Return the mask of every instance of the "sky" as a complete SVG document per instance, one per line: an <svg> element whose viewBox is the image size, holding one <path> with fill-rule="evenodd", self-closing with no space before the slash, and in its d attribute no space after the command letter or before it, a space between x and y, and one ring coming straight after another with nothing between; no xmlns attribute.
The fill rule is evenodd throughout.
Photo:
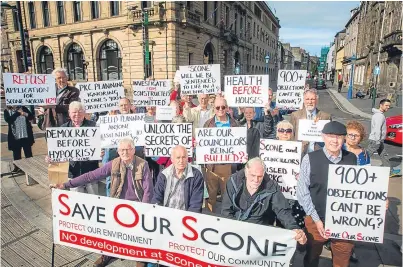
<svg viewBox="0 0 403 267"><path fill-rule="evenodd" d="M279 35L280 41L291 44L292 47L300 47L305 49L312 55L320 56L321 47L325 46L329 46L337 32L344 28L350 17L350 10L359 6L359 1L319 1L315 2L301 1L284 2L276 1L266 1L280 21L280 31Z"/></svg>

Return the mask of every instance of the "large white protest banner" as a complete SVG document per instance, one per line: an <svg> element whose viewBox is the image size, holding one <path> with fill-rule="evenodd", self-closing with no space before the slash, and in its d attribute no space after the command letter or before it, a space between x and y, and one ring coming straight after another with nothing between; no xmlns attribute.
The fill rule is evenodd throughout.
<svg viewBox="0 0 403 267"><path fill-rule="evenodd" d="M211 65L198 65L180 66L180 78L181 94L186 95L211 94L215 94L221 91L221 85L220 64L213 64Z"/></svg>
<svg viewBox="0 0 403 267"><path fill-rule="evenodd" d="M56 91L55 78L50 74L32 74L10 73L3 73L3 79L4 85L6 106L31 105L56 105Z"/></svg>
<svg viewBox="0 0 403 267"><path fill-rule="evenodd" d="M274 266L288 266L295 251L296 244L294 231L263 225L254 224L192 212L169 208L163 206L74 192L53 189L52 193L53 227L53 243L100 254L130 260L152 262L174 267L182 266L197 267L214 267L239 266L243 267Z"/></svg>
<svg viewBox="0 0 403 267"><path fill-rule="evenodd" d="M100 131L98 127L50 127L46 129L46 136L48 148L48 156L53 162L76 161L101 160Z"/></svg>
<svg viewBox="0 0 403 267"><path fill-rule="evenodd" d="M331 120L318 120L318 121L303 119L301 119L297 122L299 123L298 130L298 140L302 141L317 142L323 142L322 137L322 133L323 127Z"/></svg>
<svg viewBox="0 0 403 267"><path fill-rule="evenodd" d="M260 158L265 162L266 168L266 173L268 174L269 178L277 182L280 187L282 192L287 199L292 199L296 200L297 176L300 171L300 165L302 142L283 141L268 139L260 139Z"/></svg>
<svg viewBox="0 0 403 267"><path fill-rule="evenodd" d="M224 76L225 93L225 97L227 101L228 106L233 107L264 107L268 100L269 75L235 75L231 76Z"/></svg>
<svg viewBox="0 0 403 267"><path fill-rule="evenodd" d="M303 105L303 95L304 91L307 72L306 70L280 70L278 73L278 80L276 100L276 106L277 108L294 110L301 109Z"/></svg>
<svg viewBox="0 0 403 267"><path fill-rule="evenodd" d="M116 80L112 81L103 81L95 82L77 83L76 86L80 91L80 96L81 100L85 106L86 112L90 113L95 112L99 112L117 110L119 109L118 105L121 98L125 97L124 89L122 80Z"/></svg>
<svg viewBox="0 0 403 267"><path fill-rule="evenodd" d="M334 165L329 165L326 206L325 235L331 238L377 243L383 243L387 197L389 181L389 177L390 167L384 167L364 166Z"/></svg>
<svg viewBox="0 0 403 267"><path fill-rule="evenodd" d="M133 106L167 106L169 103L171 86L170 85L170 80L157 80L151 81L137 80L133 80Z"/></svg>
<svg viewBox="0 0 403 267"><path fill-rule="evenodd" d="M165 107L157 107L156 110L156 117L155 117L157 121L172 121L172 120L176 113L176 109L171 106L167 106Z"/></svg>
<svg viewBox="0 0 403 267"><path fill-rule="evenodd" d="M144 148L146 157L154 157L159 156L166 157L170 157L172 148L178 145L182 145L187 149L189 158L192 156L192 123L144 123L145 139L145 146Z"/></svg>
<svg viewBox="0 0 403 267"><path fill-rule="evenodd" d="M131 137L134 141L137 146L143 146L145 142L144 127L144 121L145 113L138 113L136 114L128 114L100 116L99 121L101 141L101 148L117 148L120 140L126 137Z"/></svg>
<svg viewBox="0 0 403 267"><path fill-rule="evenodd" d="M196 142L196 160L197 164L210 164L233 163L245 163L248 158L246 145L247 143L247 131L246 127L232 127L226 128L196 128L195 136Z"/></svg>

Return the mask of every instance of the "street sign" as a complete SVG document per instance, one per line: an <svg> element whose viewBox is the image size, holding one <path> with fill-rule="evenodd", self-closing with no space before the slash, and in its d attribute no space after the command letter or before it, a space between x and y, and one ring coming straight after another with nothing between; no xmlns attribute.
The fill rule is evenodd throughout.
<svg viewBox="0 0 403 267"><path fill-rule="evenodd" d="M377 65L374 69L374 75L379 75L380 73L380 67L378 66Z"/></svg>

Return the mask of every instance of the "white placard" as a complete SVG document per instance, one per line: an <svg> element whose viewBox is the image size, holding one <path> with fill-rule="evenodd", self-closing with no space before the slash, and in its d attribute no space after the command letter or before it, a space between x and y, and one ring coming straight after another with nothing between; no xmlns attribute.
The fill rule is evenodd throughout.
<svg viewBox="0 0 403 267"><path fill-rule="evenodd" d="M331 120L318 120L316 123L314 120L300 119L298 121L299 124L298 129L298 140L300 141L317 142L323 142L321 134L322 134L322 131L323 127Z"/></svg>
<svg viewBox="0 0 403 267"><path fill-rule="evenodd" d="M276 107L282 109L297 110L303 108L303 95L304 91L307 72L306 70L280 70L278 73L278 80L276 100Z"/></svg>
<svg viewBox="0 0 403 267"><path fill-rule="evenodd" d="M164 107L157 107L156 110L156 120L159 121L172 121L172 120L176 113L176 108L175 108L171 106L166 106Z"/></svg>
<svg viewBox="0 0 403 267"><path fill-rule="evenodd" d="M178 145L182 145L187 149L189 157L192 157L192 123L147 123L144 125L145 133L145 146L144 148L146 157L170 157L172 148Z"/></svg>
<svg viewBox="0 0 403 267"><path fill-rule="evenodd" d="M133 105L137 107L137 106L141 107L148 106L168 106L170 97L170 80L157 80L151 81L137 80L133 80Z"/></svg>
<svg viewBox="0 0 403 267"><path fill-rule="evenodd" d="M225 93L225 97L227 101L228 106L233 107L264 107L268 102L269 75L234 75L230 76L224 76Z"/></svg>
<svg viewBox="0 0 403 267"><path fill-rule="evenodd" d="M144 128L144 121L145 113L138 113L134 114L128 114L112 115L100 116L99 121L101 140L101 148L117 148L120 140L126 137L131 137L134 141L136 146L144 146L145 141Z"/></svg>
<svg viewBox="0 0 403 267"><path fill-rule="evenodd" d="M325 234L331 238L376 243L383 243L386 208L386 203L389 181L389 177L390 167L385 167L363 166L336 165L330 164L329 168L326 207Z"/></svg>
<svg viewBox="0 0 403 267"><path fill-rule="evenodd" d="M220 64L213 64L211 65L200 65L180 66L180 77L181 94L184 95L213 94L215 94L221 91L221 83Z"/></svg>
<svg viewBox="0 0 403 267"><path fill-rule="evenodd" d="M46 136L48 148L48 157L54 162L77 161L101 160L100 131L98 127L50 127L46 129Z"/></svg>
<svg viewBox="0 0 403 267"><path fill-rule="evenodd" d="M246 143L247 145L247 131L246 127L221 127L217 128L196 128L195 136L196 142L196 160L197 164L211 164L234 163L245 163L248 159Z"/></svg>
<svg viewBox="0 0 403 267"><path fill-rule="evenodd" d="M268 139L260 139L260 158L265 162L266 168L266 172L269 176L269 178L277 182L280 187L282 192L287 199L292 199L296 200L297 177L296 175L300 173L301 154L302 142L287 141L283 141Z"/></svg>
<svg viewBox="0 0 403 267"><path fill-rule="evenodd" d="M49 74L32 74L10 73L3 73L3 79L4 85L6 106L33 105L56 105L56 90L55 79L53 75Z"/></svg>
<svg viewBox="0 0 403 267"><path fill-rule="evenodd" d="M80 97L85 107L87 113L98 112L111 111L119 109L119 100L125 97L124 89L122 80L116 80L112 81L103 81L95 82L77 83L76 86L80 91Z"/></svg>
<svg viewBox="0 0 403 267"><path fill-rule="evenodd" d="M212 267L224 267L228 266L247 267L269 266L273 267L288 266L295 252L296 244L294 231L263 225L254 224L198 213L121 199L54 189L52 195L53 242L57 244L91 252L134 261L159 263L167 266Z"/></svg>

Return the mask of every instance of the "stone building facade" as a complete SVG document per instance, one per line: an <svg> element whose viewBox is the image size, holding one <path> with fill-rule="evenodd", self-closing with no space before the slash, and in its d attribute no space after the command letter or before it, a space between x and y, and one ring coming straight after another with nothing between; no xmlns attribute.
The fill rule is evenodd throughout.
<svg viewBox="0 0 403 267"><path fill-rule="evenodd" d="M7 32L8 28L7 19L7 13L5 9L2 9L1 12L1 71L0 75L1 77L0 79L2 79L2 73L5 72L13 72L13 67L11 57L11 50L9 45Z"/></svg>
<svg viewBox="0 0 403 267"><path fill-rule="evenodd" d="M343 70L343 65L344 55L345 35L345 29L336 34L335 37L334 41L335 47L335 55L334 60L335 72L336 78L335 76L335 81L339 81L342 80L345 82Z"/></svg>
<svg viewBox="0 0 403 267"><path fill-rule="evenodd" d="M294 68L294 56L291 50L291 46L290 43L283 43L284 57L283 61L284 63L283 65L284 69L291 70L295 69Z"/></svg>
<svg viewBox="0 0 403 267"><path fill-rule="evenodd" d="M369 2L362 1L360 5L359 10L359 25L357 43L357 55L356 68L358 71L355 81L354 88L366 90L369 88L371 82L377 82L377 88L379 93L387 94L390 93L395 96L402 91L402 62L401 58L402 54L402 10L403 4L401 1ZM378 64L380 68L380 74L378 77L374 75L374 69Z"/></svg>
<svg viewBox="0 0 403 267"><path fill-rule="evenodd" d="M172 2L138 1L33 1L31 2L22 2L22 8L24 28L28 30L33 73L49 73L56 67L66 68L72 81L91 81L123 79L126 90L131 90L131 81L135 79L173 79L176 71L182 65L207 64L221 64L221 76L234 74L235 67L239 66L241 74L264 73L264 53L271 53L275 59L279 28L279 21L264 2L212 2L178 1ZM19 33L13 26L7 30L11 49L12 62L18 62L17 54L21 49L19 42ZM8 25L12 25L12 16L7 16ZM142 22L148 16L148 25L144 26ZM144 48L148 39L149 51ZM269 66L274 71L274 62Z"/></svg>

